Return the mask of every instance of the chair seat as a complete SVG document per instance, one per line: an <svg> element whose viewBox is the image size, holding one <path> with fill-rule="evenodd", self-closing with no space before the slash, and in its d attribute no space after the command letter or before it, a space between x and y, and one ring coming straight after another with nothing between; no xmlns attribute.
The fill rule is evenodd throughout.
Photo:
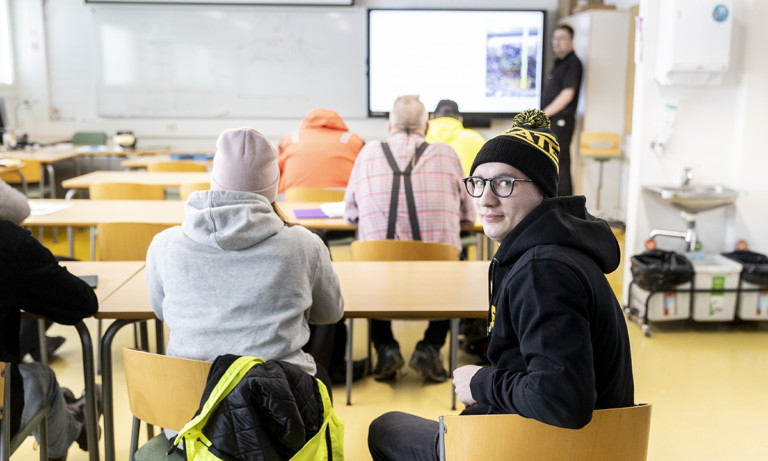
<svg viewBox="0 0 768 461"><path fill-rule="evenodd" d="M168 456L167 453L171 446L170 441L161 433L150 440L136 451L134 458L135 461L156 461L160 460L169 461L185 461L185 456L183 455L181 450L176 450Z"/></svg>

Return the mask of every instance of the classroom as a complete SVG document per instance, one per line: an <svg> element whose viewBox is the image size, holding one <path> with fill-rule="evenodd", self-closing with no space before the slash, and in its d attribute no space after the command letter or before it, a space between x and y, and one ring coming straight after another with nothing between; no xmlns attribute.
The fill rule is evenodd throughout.
<svg viewBox="0 0 768 461"><path fill-rule="evenodd" d="M95 227L137 212L162 228L182 223L179 184L208 183L217 137L227 129L247 127L257 130L275 147L297 130L311 109L333 109L366 144L388 139L388 112L398 95L416 94L430 113L440 99L454 99L465 114L464 124L489 141L512 126L512 117L527 108L537 108L556 57L551 38L559 24L573 28L573 50L584 65L570 151L573 194L586 196L586 210L607 222L621 249L620 267L606 275L627 321L636 402L653 405L646 459L654 461L768 460L768 440L763 436L768 406L761 384L768 381L768 283L745 284L741 265L721 278L727 264L720 254L743 250L768 255L767 182L768 159L758 136L766 116L768 63L763 59L768 3L755 0L299 0L0 0L0 178L28 196L32 205L52 207L22 224L54 254L74 258L73 273L85 276L104 255ZM109 385L111 430L103 425L96 456L72 446L68 460L129 459L132 426L122 349L135 347L134 321L155 319L150 308L133 312L117 288L144 278L144 263L115 266L125 277L113 287L105 277L97 292L103 313L82 321L93 339L96 384ZM369 461L368 432L371 421L388 411L403 411L434 420L462 411L450 380L427 384L411 369L395 382L377 381L371 376L333 383L334 412L344 423L344 452L346 459ZM423 309L417 316L402 305L392 307L392 325L407 361L429 320L450 314L485 319L488 308L487 272L495 247L478 224L463 229L468 261L460 261L464 282L447 287L403 264L398 281L416 294L440 292L442 311L413 296ZM333 269L339 274L346 303L350 353L356 360L370 357L369 318L383 315L365 302L372 292L384 303L393 290L364 278L368 268L353 265L350 239L330 245ZM664 301L639 287L631 258L653 248L687 255L702 274L713 273L703 289L698 278L675 295L688 311L669 317ZM124 209L86 198L88 175L99 174L108 183L157 162L180 159L200 168L195 172L145 173L173 178L157 184L166 198L147 205L126 202ZM78 329L54 323L46 334L67 339L49 360L59 382L78 393L88 384ZM530 44L519 75L530 91L508 98L484 72L499 64L484 54L507 49L518 39ZM292 220L311 229L354 234L356 227L339 218L300 217L334 199L285 200L282 210ZM441 354L445 366L474 365L478 359L460 346L453 356L448 346L464 338L451 332ZM493 28L514 13L526 32L511 39ZM39 446L29 436L11 457L20 460L39 459ZM487 41L473 43L471 29L488 20ZM74 142L76 132L105 134L104 142ZM104 333L109 332L110 370L102 370ZM150 321L149 350L162 351L153 327ZM414 48L423 59L402 58L406 48ZM120 315L128 328L108 328ZM20 171L15 162L33 162L34 168ZM89 218L73 215L79 207L88 207ZM479 77L486 93L471 91ZM391 70L404 63L414 73ZM757 314L742 306L757 302ZM371 266L370 278L383 276ZM139 444L148 440L142 429Z"/></svg>

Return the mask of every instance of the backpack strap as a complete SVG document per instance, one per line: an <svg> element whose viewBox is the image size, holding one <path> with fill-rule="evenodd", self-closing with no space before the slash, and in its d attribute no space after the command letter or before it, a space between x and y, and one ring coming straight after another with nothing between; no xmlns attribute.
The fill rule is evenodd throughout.
<svg viewBox="0 0 768 461"><path fill-rule="evenodd" d="M180 442L184 441L185 453L188 459L204 459L207 448L210 444L202 432L208 420L220 403L237 385L253 366L264 363L262 359L254 357L242 356L235 360L229 367L210 393L198 414L182 428L170 448L168 454L172 453ZM199 452L202 458L195 458Z"/></svg>
<svg viewBox="0 0 768 461"><path fill-rule="evenodd" d="M400 183L402 178L404 185L409 218L412 234L412 240L421 241L420 231L413 192L411 177L411 172L425 150L428 146L427 142L422 143L416 150L408 165L404 171L400 170L388 145L385 141L380 144L393 172L393 179L387 233L387 239L394 239L396 225Z"/></svg>

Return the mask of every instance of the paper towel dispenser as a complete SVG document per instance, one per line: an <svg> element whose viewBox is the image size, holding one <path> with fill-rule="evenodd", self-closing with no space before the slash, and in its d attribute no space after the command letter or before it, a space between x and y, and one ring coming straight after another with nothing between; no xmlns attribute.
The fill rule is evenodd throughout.
<svg viewBox="0 0 768 461"><path fill-rule="evenodd" d="M666 0L660 3L659 37L655 77L659 84L666 85L716 85L720 83L724 72L728 70L730 55L733 20L733 0Z"/></svg>

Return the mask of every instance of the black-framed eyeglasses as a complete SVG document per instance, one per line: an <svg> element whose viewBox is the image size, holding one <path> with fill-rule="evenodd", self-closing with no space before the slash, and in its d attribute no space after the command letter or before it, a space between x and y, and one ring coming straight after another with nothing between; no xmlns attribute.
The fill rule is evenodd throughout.
<svg viewBox="0 0 768 461"><path fill-rule="evenodd" d="M512 193L516 181L525 182L534 182L529 179L514 178L509 176L498 176L491 178L485 178L473 176L462 179L470 196L477 198L481 197L484 191L486 184L490 183L491 189L495 195L501 198L509 197Z"/></svg>

